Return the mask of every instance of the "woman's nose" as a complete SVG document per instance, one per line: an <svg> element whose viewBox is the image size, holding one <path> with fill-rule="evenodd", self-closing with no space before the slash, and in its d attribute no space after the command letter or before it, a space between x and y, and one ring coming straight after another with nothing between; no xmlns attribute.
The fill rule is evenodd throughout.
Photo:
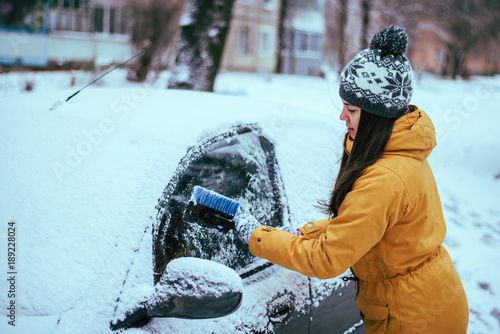
<svg viewBox="0 0 500 334"><path fill-rule="evenodd" d="M345 121L349 120L348 119L348 118L343 108L340 115L340 120Z"/></svg>

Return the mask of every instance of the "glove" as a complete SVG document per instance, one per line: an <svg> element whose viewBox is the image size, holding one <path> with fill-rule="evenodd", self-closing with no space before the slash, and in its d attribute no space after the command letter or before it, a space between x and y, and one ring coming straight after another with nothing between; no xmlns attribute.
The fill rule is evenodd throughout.
<svg viewBox="0 0 500 334"><path fill-rule="evenodd" d="M297 229L290 226L280 226L282 227L278 227L276 228L290 233L295 235L299 235L298 232L301 231Z"/></svg>
<svg viewBox="0 0 500 334"><path fill-rule="evenodd" d="M253 215L247 214L235 217L235 227L238 232L238 237L244 242L248 244L252 233L258 227L262 226L256 219ZM299 230L290 226L282 226L276 228L288 232L295 235L302 235Z"/></svg>
<svg viewBox="0 0 500 334"><path fill-rule="evenodd" d="M251 233L257 228L261 225L252 214L244 214L239 216L235 217L235 227L238 232L238 237L244 242L248 244L250 239Z"/></svg>

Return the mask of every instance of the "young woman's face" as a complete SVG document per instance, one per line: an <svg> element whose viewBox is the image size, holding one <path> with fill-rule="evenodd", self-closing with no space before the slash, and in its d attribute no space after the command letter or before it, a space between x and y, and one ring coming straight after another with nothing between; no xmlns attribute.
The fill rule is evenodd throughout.
<svg viewBox="0 0 500 334"><path fill-rule="evenodd" d="M357 132L361 113L361 109L349 103L342 99L343 104L343 108L340 117L341 120L346 122L347 130L349 133L351 138L354 140Z"/></svg>

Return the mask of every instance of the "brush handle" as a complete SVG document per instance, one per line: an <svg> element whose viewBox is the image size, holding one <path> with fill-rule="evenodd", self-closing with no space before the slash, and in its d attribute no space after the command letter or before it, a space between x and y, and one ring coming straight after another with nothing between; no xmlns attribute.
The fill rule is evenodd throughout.
<svg viewBox="0 0 500 334"><path fill-rule="evenodd" d="M235 223L232 219L232 216L223 213L201 204L195 204L194 202L190 201L184 215L183 220L189 222L196 223L202 226L211 228L215 228L222 232L226 233L231 230L235 228Z"/></svg>

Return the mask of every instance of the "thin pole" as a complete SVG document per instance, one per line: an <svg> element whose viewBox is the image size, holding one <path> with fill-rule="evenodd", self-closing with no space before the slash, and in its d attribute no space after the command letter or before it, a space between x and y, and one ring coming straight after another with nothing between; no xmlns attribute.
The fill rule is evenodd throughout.
<svg viewBox="0 0 500 334"><path fill-rule="evenodd" d="M77 91L66 99L65 102L67 102L83 90L111 72L117 68L122 66L144 53L150 49L156 46L159 42L158 42L149 46L126 61L118 65L117 65L100 76L79 90Z"/></svg>

